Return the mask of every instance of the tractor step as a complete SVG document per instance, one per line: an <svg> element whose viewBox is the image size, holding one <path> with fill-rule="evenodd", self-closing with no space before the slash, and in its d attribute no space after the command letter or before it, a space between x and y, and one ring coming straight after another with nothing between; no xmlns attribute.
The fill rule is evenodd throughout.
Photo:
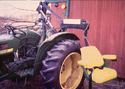
<svg viewBox="0 0 125 89"><path fill-rule="evenodd" d="M28 68L33 67L34 61L35 60L31 58L31 59L18 60L18 61L11 62L8 64L7 65L8 69L12 72L17 72L15 71L22 70Z"/></svg>
<svg viewBox="0 0 125 89"><path fill-rule="evenodd" d="M23 77L33 76L34 72L33 66L34 62L35 59L31 58L27 58L27 59L20 60L12 62L8 64L6 64L7 68L9 69L10 73L14 73L22 78Z"/></svg>

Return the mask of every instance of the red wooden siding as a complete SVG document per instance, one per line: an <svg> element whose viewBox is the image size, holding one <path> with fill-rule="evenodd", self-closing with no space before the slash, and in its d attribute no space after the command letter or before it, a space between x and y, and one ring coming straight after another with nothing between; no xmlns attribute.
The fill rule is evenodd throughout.
<svg viewBox="0 0 125 89"><path fill-rule="evenodd" d="M118 55L118 61L116 62L111 62L111 67L116 68L118 72L118 76L122 78L125 78L125 42L125 0L71 0L70 13L70 18L82 18L87 20L90 24L90 30L88 36L89 34L89 40L91 44L97 46L103 54L107 53L111 54L115 54ZM79 31L75 31L82 40L82 35ZM61 11L57 9L55 10L60 13L63 11ZM58 25L56 24L54 20L54 24ZM52 19L55 20L55 18ZM72 32L74 32L73 30Z"/></svg>

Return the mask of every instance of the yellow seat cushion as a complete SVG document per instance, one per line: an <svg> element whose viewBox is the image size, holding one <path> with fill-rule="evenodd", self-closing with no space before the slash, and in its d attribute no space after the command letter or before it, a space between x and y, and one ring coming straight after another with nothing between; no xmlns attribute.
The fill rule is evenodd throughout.
<svg viewBox="0 0 125 89"><path fill-rule="evenodd" d="M102 56L98 49L94 46L85 46L87 47L83 47L79 50L81 50L81 59L82 60L78 61L78 63L80 66L84 66L86 68L92 68L96 66L98 67L103 65L104 63L103 57Z"/></svg>
<svg viewBox="0 0 125 89"><path fill-rule="evenodd" d="M103 83L112 79L116 78L117 77L117 73L116 70L109 68L104 67L103 69L98 69L98 68L93 71L92 76L92 80L97 83Z"/></svg>

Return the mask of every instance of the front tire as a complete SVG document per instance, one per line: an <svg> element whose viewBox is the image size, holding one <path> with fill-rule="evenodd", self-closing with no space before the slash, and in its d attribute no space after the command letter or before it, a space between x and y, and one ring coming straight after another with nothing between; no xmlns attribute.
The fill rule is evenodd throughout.
<svg viewBox="0 0 125 89"><path fill-rule="evenodd" d="M83 78L83 70L77 63L78 60L80 60L80 50L79 52L80 46L79 41L67 39L66 39L64 40L63 40L54 45L54 47L53 47L47 52L47 56L45 58L42 62L42 67L40 72L44 80L44 84L47 89L81 89L83 81L82 82Z"/></svg>

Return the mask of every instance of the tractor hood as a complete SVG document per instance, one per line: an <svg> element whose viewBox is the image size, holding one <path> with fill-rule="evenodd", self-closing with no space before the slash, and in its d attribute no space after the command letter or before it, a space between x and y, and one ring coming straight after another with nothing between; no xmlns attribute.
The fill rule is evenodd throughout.
<svg viewBox="0 0 125 89"><path fill-rule="evenodd" d="M13 36L8 34L3 34L1 35L0 36L0 43L3 43L9 40L12 40L13 38Z"/></svg>
<svg viewBox="0 0 125 89"><path fill-rule="evenodd" d="M8 53L7 51L9 50L10 53L10 49L11 51L12 52L13 52L17 50L19 48L20 48L25 45L30 44L34 45L35 46L38 44L41 37L40 35L33 31L29 30L25 30L25 34L17 34L13 36L10 32L10 34L5 33L0 35L0 55L3 54Z"/></svg>

